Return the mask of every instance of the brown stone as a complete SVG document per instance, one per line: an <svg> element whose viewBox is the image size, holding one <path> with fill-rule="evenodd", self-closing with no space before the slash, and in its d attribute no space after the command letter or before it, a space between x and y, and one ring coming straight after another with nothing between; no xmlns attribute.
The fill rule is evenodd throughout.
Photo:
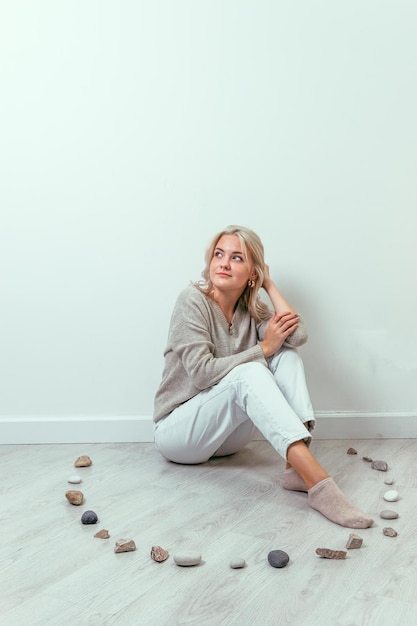
<svg viewBox="0 0 417 626"><path fill-rule="evenodd" d="M133 539L121 539L117 541L116 542L114 551L117 553L127 552L136 550L136 546L135 543Z"/></svg>
<svg viewBox="0 0 417 626"><path fill-rule="evenodd" d="M75 464L74 462L75 467L87 467L91 465L92 463L92 461L90 457L86 455L82 455L76 459Z"/></svg>
<svg viewBox="0 0 417 626"><path fill-rule="evenodd" d="M354 549L361 548L363 541L363 540L359 535L352 533L351 533L347 542L346 547L348 549Z"/></svg>
<svg viewBox="0 0 417 626"><path fill-rule="evenodd" d="M110 537L109 533L107 529L103 529L94 534L94 538L95 537L103 539L106 539Z"/></svg>
<svg viewBox="0 0 417 626"><path fill-rule="evenodd" d="M65 493L65 496L70 503L77 506L81 505L83 502L83 494L81 491L75 490L70 490Z"/></svg>
<svg viewBox="0 0 417 626"><path fill-rule="evenodd" d="M333 550L325 548L317 548L316 550L316 554L323 558L332 559L338 560L345 559L347 554L346 551L338 550Z"/></svg>
<svg viewBox="0 0 417 626"><path fill-rule="evenodd" d="M347 454L350 455L357 455L357 450L351 447L349 449L348 447Z"/></svg>
<svg viewBox="0 0 417 626"><path fill-rule="evenodd" d="M162 546L152 546L150 555L152 559L158 562L162 562L166 560L169 556L169 552L161 547Z"/></svg>
<svg viewBox="0 0 417 626"><path fill-rule="evenodd" d="M398 534L394 529L390 527L387 527L383 529L383 534L386 536L392 537L396 537Z"/></svg>
<svg viewBox="0 0 417 626"><path fill-rule="evenodd" d="M368 456L363 456L362 459L366 462L372 463L373 459Z"/></svg>

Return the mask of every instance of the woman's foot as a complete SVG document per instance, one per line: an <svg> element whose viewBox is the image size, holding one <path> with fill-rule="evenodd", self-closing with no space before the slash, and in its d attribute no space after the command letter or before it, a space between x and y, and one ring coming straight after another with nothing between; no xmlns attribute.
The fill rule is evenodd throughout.
<svg viewBox="0 0 417 626"><path fill-rule="evenodd" d="M355 529L363 529L372 526L373 520L368 516L354 506L346 497L333 480L332 478L326 478L318 483L308 490L308 501L310 506L321 513L330 520L342 526Z"/></svg>
<svg viewBox="0 0 417 626"><path fill-rule="evenodd" d="M308 489L304 481L297 473L293 468L289 468L285 470L280 482L281 486L285 489L290 490L304 492L308 493Z"/></svg>

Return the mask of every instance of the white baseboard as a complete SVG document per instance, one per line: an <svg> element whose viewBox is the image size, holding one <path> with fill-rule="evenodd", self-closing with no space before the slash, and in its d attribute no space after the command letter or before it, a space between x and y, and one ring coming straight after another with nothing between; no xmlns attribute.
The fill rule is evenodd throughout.
<svg viewBox="0 0 417 626"><path fill-rule="evenodd" d="M39 444L62 443L90 443L153 442L153 425L152 416L143 416L76 417L46 418L37 416L0 418L0 444ZM329 412L316 412L316 427L313 433L315 439L366 439L389 438L417 438L417 412L384 413L380 412L370 413L327 411ZM260 434L256 439L263 439Z"/></svg>
<svg viewBox="0 0 417 626"><path fill-rule="evenodd" d="M61 443L108 443L131 442L153 442L153 422L151 416L64 417L51 417L45 418L37 416L30 417L0 418L0 444L38 444Z"/></svg>

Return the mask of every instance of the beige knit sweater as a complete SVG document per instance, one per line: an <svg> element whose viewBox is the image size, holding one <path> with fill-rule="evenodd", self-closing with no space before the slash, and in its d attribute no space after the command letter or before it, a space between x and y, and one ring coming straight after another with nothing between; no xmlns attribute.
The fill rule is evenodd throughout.
<svg viewBox="0 0 417 626"><path fill-rule="evenodd" d="M214 385L236 366L245 362L258 361L268 366L258 342L262 341L268 321L256 323L247 310L238 306L230 325L216 302L204 294L194 285L190 285L180 293L172 314L167 345L164 353L165 363L161 383L155 397L154 410L154 418L155 422L172 412L178 406L196 395L201 391ZM300 317L298 328L285 342L285 347L296 348L307 341L307 331L304 323Z"/></svg>

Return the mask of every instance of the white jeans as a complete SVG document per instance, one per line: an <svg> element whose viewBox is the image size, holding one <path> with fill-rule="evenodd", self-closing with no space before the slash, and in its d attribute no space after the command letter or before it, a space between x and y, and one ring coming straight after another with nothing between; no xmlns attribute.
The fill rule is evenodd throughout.
<svg viewBox="0 0 417 626"><path fill-rule="evenodd" d="M206 462L211 456L222 456L234 453L251 441L256 427L285 460L289 445L299 440L310 441L312 436L303 423L314 423L314 416L305 378L303 362L295 349L282 348L269 360L268 368L257 361L237 366L217 384L201 392L180 406L155 424L155 446L165 458L178 463L191 464Z"/></svg>

